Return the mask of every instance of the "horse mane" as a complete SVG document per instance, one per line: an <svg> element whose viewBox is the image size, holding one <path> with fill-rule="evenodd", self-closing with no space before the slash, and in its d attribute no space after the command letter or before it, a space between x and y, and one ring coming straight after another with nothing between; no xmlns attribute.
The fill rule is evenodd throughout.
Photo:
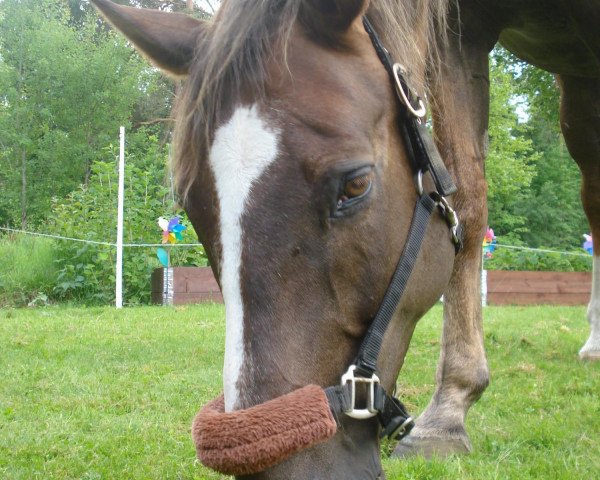
<svg viewBox="0 0 600 480"><path fill-rule="evenodd" d="M284 59L293 26L300 20L302 0L271 0L249 1L225 0L199 41L200 48L175 107L174 153L172 163L176 189L184 205L189 191L200 172L201 160L207 153L214 130L228 114L227 108L246 98L262 98L266 64L274 55ZM415 66L423 72L428 61L438 58L435 47L437 34L444 31L449 0L372 0L368 13L372 23L392 55L410 68Z"/></svg>

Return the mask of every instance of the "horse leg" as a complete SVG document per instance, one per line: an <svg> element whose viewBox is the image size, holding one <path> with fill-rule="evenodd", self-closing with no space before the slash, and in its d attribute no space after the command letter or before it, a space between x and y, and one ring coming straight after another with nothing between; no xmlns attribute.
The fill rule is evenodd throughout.
<svg viewBox="0 0 600 480"><path fill-rule="evenodd" d="M557 77L561 88L561 127L569 152L577 163L582 173L582 203L590 225L593 239L593 277L591 297L587 312L591 328L590 336L579 353L581 359L600 360L600 78L584 78L561 75Z"/></svg>
<svg viewBox="0 0 600 480"><path fill-rule="evenodd" d="M490 381L483 343L481 301L481 247L487 224L486 183L484 177L483 163L488 141L487 132L489 108L489 73L488 54L498 37L467 34L463 38L452 37L442 51L442 64L433 81L432 100L434 128L438 145L448 167L457 182L458 191L452 198L465 232L464 249L457 255L451 280L444 297L444 321L441 352L437 370L437 386L432 399L426 409L417 420L411 434L400 442L394 453L400 456L422 455L426 457L470 452L471 444L465 429L465 417L470 407L482 394Z"/></svg>

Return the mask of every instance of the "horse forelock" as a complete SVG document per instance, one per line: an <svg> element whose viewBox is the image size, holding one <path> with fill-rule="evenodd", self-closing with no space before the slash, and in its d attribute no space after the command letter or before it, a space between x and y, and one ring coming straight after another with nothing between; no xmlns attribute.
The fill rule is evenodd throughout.
<svg viewBox="0 0 600 480"><path fill-rule="evenodd" d="M190 189L198 176L203 160L207 156L216 128L233 114L234 107L241 103L254 103L264 97L266 65L272 57L286 59L287 44L294 26L297 22L303 0L269 0L240 2L231 0L224 0L218 13L198 44L196 57L175 108L176 124L174 144L173 169L177 190L184 205ZM445 31L445 18L450 0L372 0L368 13L387 47L395 58L401 59L406 66L423 72L428 61L437 62L436 36ZM414 78L419 88L425 89L424 76L419 74Z"/></svg>

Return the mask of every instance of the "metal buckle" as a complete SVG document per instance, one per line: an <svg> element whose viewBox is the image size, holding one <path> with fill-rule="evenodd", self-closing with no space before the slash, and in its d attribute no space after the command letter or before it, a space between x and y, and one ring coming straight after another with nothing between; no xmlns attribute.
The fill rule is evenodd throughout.
<svg viewBox="0 0 600 480"><path fill-rule="evenodd" d="M418 95L414 95L412 91L405 92L402 86L400 75L406 72L405 68L400 63L395 63L392 68L396 86L396 90L402 101L411 114L417 118L420 119L424 118L427 112L425 104ZM415 96L419 105L418 110L414 108L409 99L409 96Z"/></svg>
<svg viewBox="0 0 600 480"><path fill-rule="evenodd" d="M410 433L410 432L414 426L414 422L411 416L407 418L407 419L391 432L388 436L391 440L400 440Z"/></svg>
<svg viewBox="0 0 600 480"><path fill-rule="evenodd" d="M451 232L452 241L459 250L462 249L462 240L459 233L460 225L458 215L454 209L450 205L446 198L442 196L437 192L433 192L431 195L435 201ZM423 181L424 171L419 170L415 178L416 188L419 196L422 196L424 192Z"/></svg>
<svg viewBox="0 0 600 480"><path fill-rule="evenodd" d="M349 416L356 419L366 419L371 418L378 414L378 410L374 408L375 389L375 384L379 384L380 381L376 374L373 374L371 378L361 377L357 377L353 374L356 369L356 365L351 365L346 373L341 378L341 385L345 386L350 382L351 401L349 410L345 410L344 413ZM367 409L355 409L356 395L356 383L364 383L368 385Z"/></svg>
<svg viewBox="0 0 600 480"><path fill-rule="evenodd" d="M437 200L437 204L440 209L442 214L448 225L450 229L453 243L458 246L462 245L462 241L459 235L459 228L460 228L458 216L456 212L450 205L445 197L439 195L439 198Z"/></svg>

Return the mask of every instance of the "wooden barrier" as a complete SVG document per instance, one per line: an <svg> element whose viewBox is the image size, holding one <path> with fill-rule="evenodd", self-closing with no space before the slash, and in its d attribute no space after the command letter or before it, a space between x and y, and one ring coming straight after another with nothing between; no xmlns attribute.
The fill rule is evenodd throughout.
<svg viewBox="0 0 600 480"><path fill-rule="evenodd" d="M519 305L542 304L567 305L587 305L590 299L592 275L590 272L544 272L522 271L491 271L487 271L487 304L492 305Z"/></svg>
<svg viewBox="0 0 600 480"><path fill-rule="evenodd" d="M153 271L152 276L152 302L165 305L177 305L207 302L223 302L221 291L210 267L172 267L170 268L160 268Z"/></svg>
<svg viewBox="0 0 600 480"><path fill-rule="evenodd" d="M591 272L542 272L520 271L487 271L487 304L492 305L520 305L543 304L568 305L587 305L590 298L592 276ZM208 302L224 302L218 285L209 267L174 267L156 269L152 275L152 303L174 305Z"/></svg>

